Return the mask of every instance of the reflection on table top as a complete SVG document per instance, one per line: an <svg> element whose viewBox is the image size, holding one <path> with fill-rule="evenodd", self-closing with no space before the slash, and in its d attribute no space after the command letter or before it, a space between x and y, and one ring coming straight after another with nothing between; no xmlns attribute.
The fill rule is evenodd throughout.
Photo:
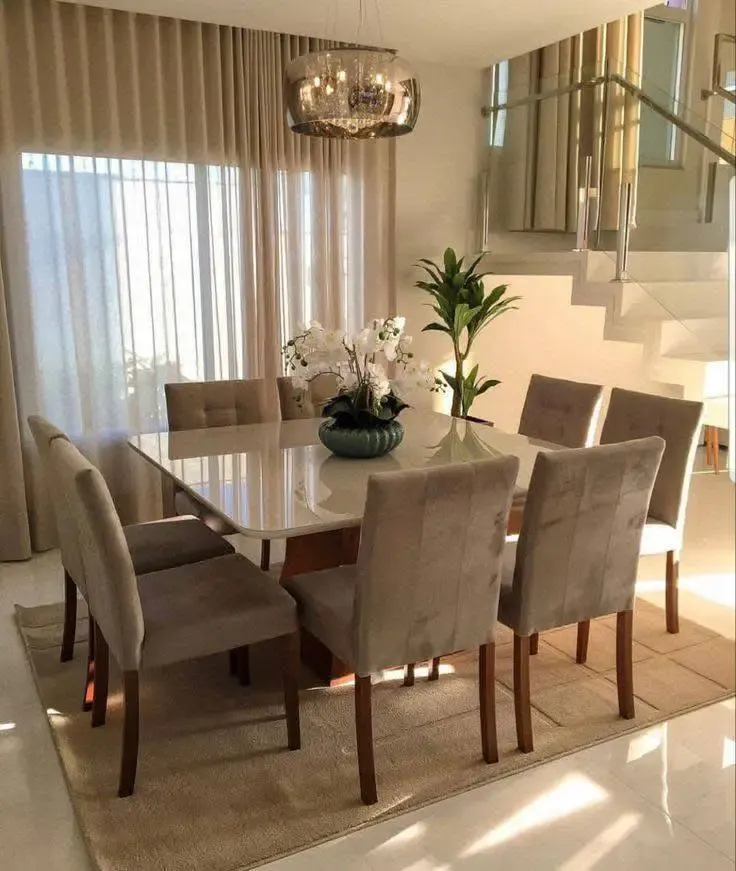
<svg viewBox="0 0 736 871"><path fill-rule="evenodd" d="M317 433L321 420L311 419L187 431L143 434L130 438L130 446L247 536L259 538L281 538L359 524L363 514L368 476L377 472L423 468L502 456L510 454L520 458L516 498L524 498L536 456L540 450L555 450L557 446L439 414L411 409L401 414L406 433L402 444L386 457L367 460L342 459L331 454L319 441Z"/></svg>

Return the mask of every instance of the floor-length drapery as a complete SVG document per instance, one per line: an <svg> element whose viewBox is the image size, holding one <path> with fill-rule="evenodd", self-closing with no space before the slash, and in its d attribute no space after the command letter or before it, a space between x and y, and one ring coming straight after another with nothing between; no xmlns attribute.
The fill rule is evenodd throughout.
<svg viewBox="0 0 736 871"><path fill-rule="evenodd" d="M494 230L576 231L579 189L584 183L586 157L591 157L591 188L602 187L598 192L603 229L617 229L619 188L622 181L635 182L638 163L639 112L637 102L615 86L609 87L607 117L603 110L603 87L599 86L505 110L493 124L489 157L490 215ZM493 103L512 103L529 95L550 93L609 72L620 74L638 84L641 68L643 13L637 13L507 61L503 92L492 94ZM605 154L601 150L604 116L607 136Z"/></svg>
<svg viewBox="0 0 736 871"><path fill-rule="evenodd" d="M14 482L0 500L0 559L21 558L54 542L32 449L21 466L20 446L30 444L23 422L29 413L45 414L73 437L106 474L124 521L157 516L158 482L124 445L128 432L160 429L165 420L163 386L166 381L281 375L280 346L301 321L313 319L349 329L393 309L392 269L393 149L388 142L351 143L291 135L284 121L283 71L289 59L322 45L310 39L41 0L0 0L0 192L4 287L0 312L2 480Z"/></svg>

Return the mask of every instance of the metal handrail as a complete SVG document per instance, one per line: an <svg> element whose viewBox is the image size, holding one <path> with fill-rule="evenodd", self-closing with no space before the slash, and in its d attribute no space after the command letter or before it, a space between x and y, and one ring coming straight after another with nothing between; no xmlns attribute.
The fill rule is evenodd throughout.
<svg viewBox="0 0 736 871"><path fill-rule="evenodd" d="M713 62L711 89L703 89L701 92L701 98L707 99L713 96L719 96L735 104L736 104L736 95L721 86L722 75L720 59L721 47L723 43L729 42L736 45L736 36L729 33L716 33L714 39Z"/></svg>
<svg viewBox="0 0 736 871"><path fill-rule="evenodd" d="M609 73L604 75L553 90L533 94L507 103L483 107L481 111L484 117L489 117L499 111L516 108L550 98L562 96L607 83L615 83L683 132L694 139L706 149L736 169L736 155L712 140L696 128L650 97L640 88L617 73Z"/></svg>

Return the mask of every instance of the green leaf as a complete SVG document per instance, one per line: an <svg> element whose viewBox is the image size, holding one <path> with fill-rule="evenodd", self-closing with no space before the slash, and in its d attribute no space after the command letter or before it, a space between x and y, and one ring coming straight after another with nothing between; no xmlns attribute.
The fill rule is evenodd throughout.
<svg viewBox="0 0 736 871"><path fill-rule="evenodd" d="M446 382L454 392L458 390L458 382L456 378L450 375L442 370L440 370L440 373Z"/></svg>
<svg viewBox="0 0 736 871"><path fill-rule="evenodd" d="M453 275L457 270L457 258L454 249L448 247L444 253L444 267L446 272Z"/></svg>
<svg viewBox="0 0 736 871"><path fill-rule="evenodd" d="M477 386L476 390L476 394L480 395L484 393L488 390L496 386L501 383L499 380L488 379L488 380L482 382Z"/></svg>
<svg viewBox="0 0 736 871"><path fill-rule="evenodd" d="M422 332L429 331L437 331L452 335L452 331L445 325L434 322L429 324L422 328Z"/></svg>

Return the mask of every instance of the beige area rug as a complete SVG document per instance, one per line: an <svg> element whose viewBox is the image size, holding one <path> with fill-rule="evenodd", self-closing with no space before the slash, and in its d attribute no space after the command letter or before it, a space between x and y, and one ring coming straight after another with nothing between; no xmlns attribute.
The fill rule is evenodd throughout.
<svg viewBox="0 0 736 871"><path fill-rule="evenodd" d="M512 693L512 659L509 633L501 627L497 647L497 705L501 761L485 766L480 755L475 656L466 653L445 659L441 679L433 684L419 678L414 688L403 688L399 672L387 674L373 692L379 804L367 809L359 801L351 688L311 687L306 675L301 699L302 751L287 752L280 693L267 644L252 651L253 686L243 689L229 675L224 655L145 674L141 686L141 746L136 795L123 801L116 797L121 721L118 675L112 674L108 725L94 730L79 705L83 676L85 622L81 619L75 661L60 665L61 605L17 610L17 615L78 817L92 856L102 871L232 871L245 869L474 786L516 773L533 765L731 695L734 689L734 643L683 619L679 636L666 635L662 611L642 601L636 602L634 666L637 719L628 722L618 718L615 679L615 617L597 621L592 625L588 665L574 663L575 629L545 633L531 667L535 752L524 756L516 750Z"/></svg>

